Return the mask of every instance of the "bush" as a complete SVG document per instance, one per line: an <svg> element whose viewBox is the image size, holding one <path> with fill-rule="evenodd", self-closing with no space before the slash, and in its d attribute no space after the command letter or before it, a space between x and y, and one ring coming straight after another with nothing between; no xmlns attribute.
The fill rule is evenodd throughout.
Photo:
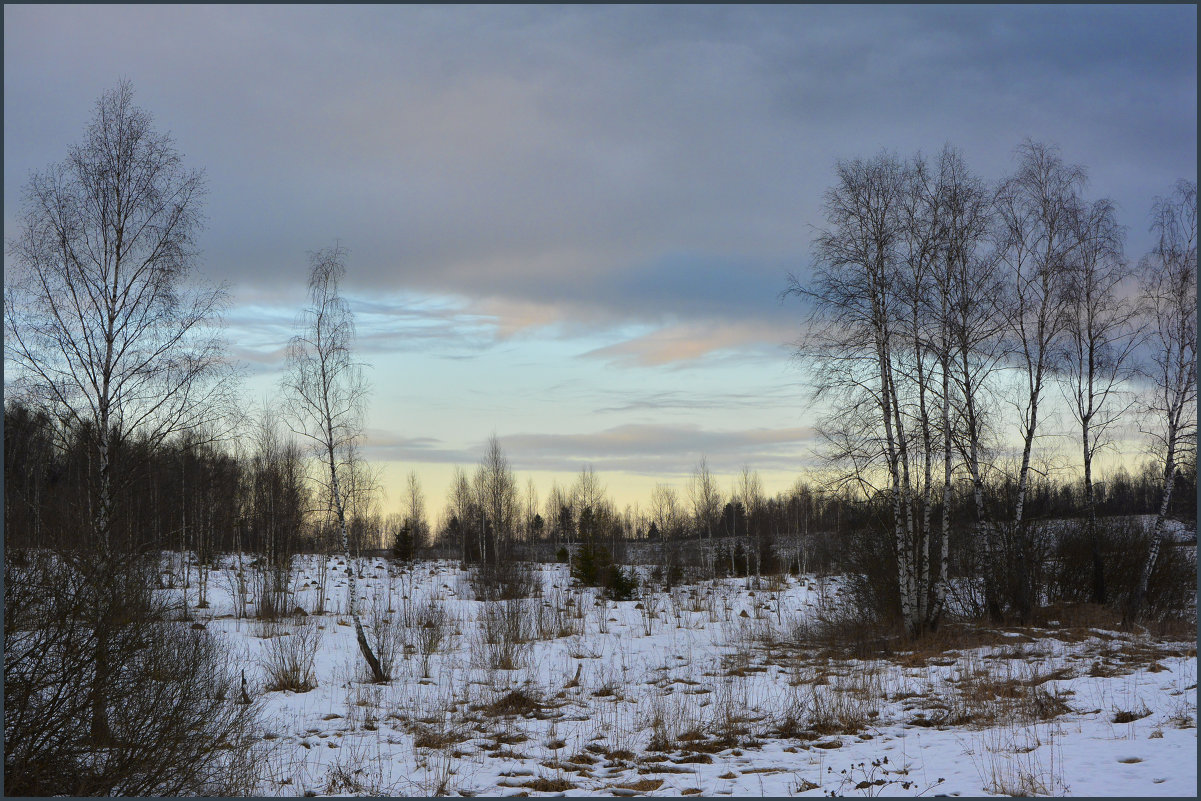
<svg viewBox="0 0 1201 801"><path fill-rule="evenodd" d="M415 644L421 660L422 678L430 678L430 667L433 656L446 646L450 637L452 620L443 603L429 597L417 610L415 620Z"/></svg>
<svg viewBox="0 0 1201 801"><path fill-rule="evenodd" d="M269 638L267 642L267 652L261 663L266 677L266 690L271 691L288 690L302 694L317 687L314 672L315 657L320 643L320 633L314 620L308 620L297 625L292 633Z"/></svg>
<svg viewBox="0 0 1201 801"><path fill-rule="evenodd" d="M893 534L882 527L875 527L855 530L846 535L844 558L848 572L846 603L840 606L839 617L846 618L853 612L855 626L873 627L882 624L892 624L900 619L901 599L897 581L897 563Z"/></svg>
<svg viewBox="0 0 1201 801"><path fill-rule="evenodd" d="M475 645L477 660L484 667L496 670L512 670L521 667L525 660L526 644L532 639L534 631L533 609L527 599L508 599L501 601L488 601L484 603Z"/></svg>
<svg viewBox="0 0 1201 801"><path fill-rule="evenodd" d="M511 560L507 560L496 564L482 564L476 567L471 575L472 586L477 599L484 601L497 600L508 600L533 597L540 595L542 589L539 575L528 563Z"/></svg>
<svg viewBox="0 0 1201 801"><path fill-rule="evenodd" d="M593 542L585 541L578 549L572 560L571 575L583 585L603 587L612 600L632 600L637 590L638 584L637 577L632 568L624 569L614 563L608 549Z"/></svg>
<svg viewBox="0 0 1201 801"><path fill-rule="evenodd" d="M632 600L636 595L639 585L636 573L632 567L623 568L619 566L611 566L609 570L608 579L606 590L610 598L615 601L625 601Z"/></svg>
<svg viewBox="0 0 1201 801"><path fill-rule="evenodd" d="M1105 577L1106 605L1113 609L1125 609L1132 600L1151 548L1152 535L1137 517L1098 519L1098 543ZM1083 521L1066 522L1057 541L1049 574L1047 595L1050 603L1085 603L1091 600L1092 582L1092 544ZM1148 585L1146 613L1153 619L1162 620L1189 616L1195 604L1195 564L1190 557L1194 550L1167 546L1161 548Z"/></svg>
<svg viewBox="0 0 1201 801"><path fill-rule="evenodd" d="M23 567L5 554L5 689L4 789L6 795L203 795L252 792L247 764L255 731L257 705L239 703L238 678L232 674L227 646L204 630L166 619L168 610L151 593L156 565L140 557L100 559L94 554L69 555L41 552L26 555ZM228 776L238 774L247 784L231 788Z"/></svg>

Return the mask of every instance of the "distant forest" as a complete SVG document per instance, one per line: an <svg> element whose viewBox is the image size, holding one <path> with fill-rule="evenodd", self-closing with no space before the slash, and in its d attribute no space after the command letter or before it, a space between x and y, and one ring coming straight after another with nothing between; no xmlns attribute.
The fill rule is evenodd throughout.
<svg viewBox="0 0 1201 801"><path fill-rule="evenodd" d="M278 430L237 454L217 443L186 435L157 445L132 442L123 458L130 469L118 492L113 525L120 548L130 551L194 549L203 559L238 550L267 555L336 550L330 520L312 492L301 451L293 444L283 444ZM90 492L95 470L88 437L18 400L8 400L4 413L4 518L7 547L87 548L91 538ZM633 540L741 538L769 549L777 541L811 541L817 558L811 568L833 573L843 567L840 537L858 529L883 524L886 512L856 493L798 480L787 492L753 501L751 514L741 498L722 498L716 517L707 524L675 500L665 509L647 508L638 516L621 514L603 498L603 539ZM1098 516L1155 515L1162 495L1161 469L1149 458L1133 473L1122 466L1096 483ZM516 548L530 543L571 544L580 540L577 508L569 492L558 492L528 520L521 516L506 543ZM1076 519L1086 511L1082 482L1034 478L1026 503L1032 520ZM352 512L349 526L354 550L392 548L403 528L413 522L403 515L382 516L376 503L364 503ZM481 514L469 504L465 523L453 515L427 537L418 536L413 545L416 555L459 555L463 528ZM1183 521L1196 521L1196 458L1180 466L1168 516ZM951 519L957 530L970 526L976 515L970 486L958 485L952 497ZM998 515L1011 506L1016 489L1011 476L986 485L985 504Z"/></svg>

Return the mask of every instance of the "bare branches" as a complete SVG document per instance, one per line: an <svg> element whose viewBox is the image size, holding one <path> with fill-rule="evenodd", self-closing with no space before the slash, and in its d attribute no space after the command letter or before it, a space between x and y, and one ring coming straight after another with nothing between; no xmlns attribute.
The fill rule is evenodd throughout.
<svg viewBox="0 0 1201 801"><path fill-rule="evenodd" d="M359 647L376 681L381 682L387 678L368 642L356 609L356 571L352 562L347 520L348 501L354 500L347 492L363 478L360 471L355 471L356 445L361 433L365 400L368 390L361 367L352 357L354 334L353 316L339 289L340 282L345 275L345 251L339 246L310 253L310 305L301 313L300 332L291 340L288 351L288 371L283 383L295 431L309 440L315 453L324 463L329 478L328 491L335 511L342 548L347 562L349 612L354 622Z"/></svg>
<svg viewBox="0 0 1201 801"><path fill-rule="evenodd" d="M1009 292L1004 310L1009 348L1019 366L1027 388L1020 406L1023 450L1014 515L1015 525L1022 523L1032 447L1038 431L1039 409L1047 379L1059 365L1061 337L1068 323L1067 300L1071 267L1079 259L1080 243L1081 193L1086 177L1082 167L1065 164L1056 148L1027 140L1018 148L1019 164L1016 174L1002 184L998 194L997 252L1007 271Z"/></svg>
<svg viewBox="0 0 1201 801"><path fill-rule="evenodd" d="M1167 449L1174 430L1179 447L1195 447L1196 427L1196 285L1197 240L1196 183L1180 180L1170 196L1156 199L1152 214L1152 231L1159 236L1155 248L1142 262L1141 291L1147 314L1150 354L1144 373L1156 387L1144 406L1160 422L1148 431L1161 449Z"/></svg>
<svg viewBox="0 0 1201 801"><path fill-rule="evenodd" d="M702 455L696 464L691 475L688 487L689 498L692 506L694 523L699 534L704 532L711 540L713 528L720 514L721 496L711 472L706 457Z"/></svg>
<svg viewBox="0 0 1201 801"><path fill-rule="evenodd" d="M227 300L223 288L199 289L191 283L204 187L202 172L185 168L170 136L154 132L149 114L133 105L131 84L124 82L100 98L83 142L71 148L65 161L31 177L26 187L22 228L8 246L14 277L5 290L6 359L16 367L18 388L70 424L94 433L100 466L95 530L99 543L107 543L113 481L122 476L115 468L123 444L135 435L157 443L178 432L228 421L234 376L216 329Z"/></svg>

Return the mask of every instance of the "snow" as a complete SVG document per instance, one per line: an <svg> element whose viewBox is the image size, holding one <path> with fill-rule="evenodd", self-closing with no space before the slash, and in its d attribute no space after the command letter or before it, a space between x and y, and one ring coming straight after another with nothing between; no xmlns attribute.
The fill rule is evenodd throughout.
<svg viewBox="0 0 1201 801"><path fill-rule="evenodd" d="M379 558L360 561L360 608L417 608L431 597L449 613L448 644L430 658L430 678L423 679L420 653L401 654L392 683L369 684L346 609L345 566L329 561L327 612L273 623L235 617L233 561L228 559L210 576L208 608L197 610L194 586L189 600L196 619L227 638L236 668L243 669L262 708L262 757L268 767L259 795L347 794L626 795L930 795L1045 794L1196 797L1196 642L1170 643L1116 631L999 630L989 642L935 654L856 659L798 645L787 634L839 591L838 579L791 578L774 587L723 579L621 603L599 600L595 590L574 587L564 565L539 565L544 598L526 602L543 615L546 637L518 646L514 670L489 668L481 631L484 603L474 600L466 573L450 562L421 562L408 572ZM264 658L270 636L283 636L303 624L319 626L321 640L315 663L316 688L304 693L265 690ZM295 605L314 613L318 556L299 556L294 575ZM579 631L555 638L553 629L574 627Z"/></svg>

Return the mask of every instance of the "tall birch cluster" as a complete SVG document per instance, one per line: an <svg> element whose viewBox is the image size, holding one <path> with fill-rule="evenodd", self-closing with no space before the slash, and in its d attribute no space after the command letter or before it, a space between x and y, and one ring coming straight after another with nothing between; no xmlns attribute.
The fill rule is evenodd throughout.
<svg viewBox="0 0 1201 801"><path fill-rule="evenodd" d="M1105 578L1098 545L1092 463L1140 387L1152 386L1164 453L1169 461L1193 440L1196 420L1183 411L1195 394L1195 296L1195 187L1158 203L1154 224L1162 243L1144 266L1143 294L1150 304L1142 310L1112 202L1085 200L1086 170L1065 162L1056 148L1027 140L1018 149L1015 173L991 187L971 172L958 152L948 146L933 160L881 155L840 162L824 201L825 224L814 241L814 271L804 282L793 275L788 292L808 301L811 312L797 350L813 371L816 400L828 403L832 413L818 426L840 484L882 502L890 532L901 618L911 637L936 627L946 609L951 543L955 540L950 513L955 482L970 484L976 518L969 534L988 612L1027 622L1037 601L1036 542L1025 503L1047 428L1048 408L1061 397L1073 416L1093 558L1093 601L1106 602ZM1155 334L1155 373L1139 384L1137 357L1147 323ZM1013 466L1003 477L1012 490L986 509L986 475L1002 470L1006 447ZM1165 463L1164 486L1167 494L1175 474L1170 461Z"/></svg>

